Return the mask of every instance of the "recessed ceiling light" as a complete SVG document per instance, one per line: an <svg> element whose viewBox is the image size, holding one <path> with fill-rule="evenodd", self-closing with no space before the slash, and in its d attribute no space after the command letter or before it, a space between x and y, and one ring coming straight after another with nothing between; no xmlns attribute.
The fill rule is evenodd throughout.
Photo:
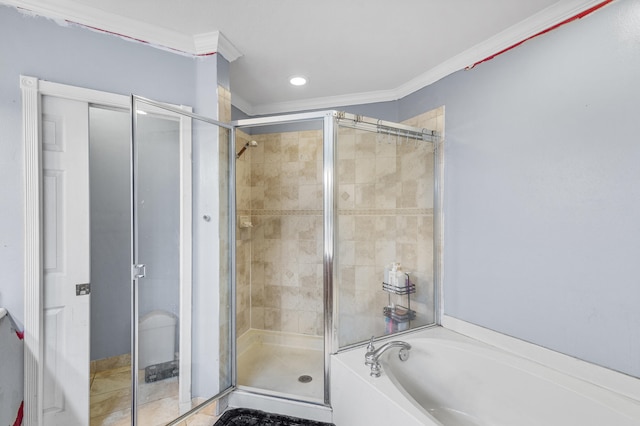
<svg viewBox="0 0 640 426"><path fill-rule="evenodd" d="M301 86L306 84L307 83L307 79L305 77L301 76L295 76L290 78L290 84L294 85L295 86Z"/></svg>

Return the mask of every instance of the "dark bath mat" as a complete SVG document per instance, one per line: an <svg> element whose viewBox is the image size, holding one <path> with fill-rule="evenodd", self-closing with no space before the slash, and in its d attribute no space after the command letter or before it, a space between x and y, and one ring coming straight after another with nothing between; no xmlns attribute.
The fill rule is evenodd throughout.
<svg viewBox="0 0 640 426"><path fill-rule="evenodd" d="M336 426L332 424L303 419L268 413L257 410L240 408L226 411L213 426Z"/></svg>

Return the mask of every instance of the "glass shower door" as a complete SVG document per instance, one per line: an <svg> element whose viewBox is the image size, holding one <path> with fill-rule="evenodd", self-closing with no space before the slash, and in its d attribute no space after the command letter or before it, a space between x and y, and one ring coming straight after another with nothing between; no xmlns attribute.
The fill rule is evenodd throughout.
<svg viewBox="0 0 640 426"><path fill-rule="evenodd" d="M337 254L335 264L338 305L338 347L344 348L365 342L373 336L380 337L436 323L436 274L438 233L434 227L434 217L438 216L434 195L437 188L436 151L438 134L434 131L362 117L338 119L336 159L338 166L335 173L338 210Z"/></svg>
<svg viewBox="0 0 640 426"><path fill-rule="evenodd" d="M228 390L233 384L232 345L233 323L231 313L231 282L229 250L230 233L228 209L229 141L232 136L230 128L218 122L158 103L134 96L132 100L133 206L133 279L132 298L134 331L132 344L135 363L133 375L133 423L166 424Z"/></svg>

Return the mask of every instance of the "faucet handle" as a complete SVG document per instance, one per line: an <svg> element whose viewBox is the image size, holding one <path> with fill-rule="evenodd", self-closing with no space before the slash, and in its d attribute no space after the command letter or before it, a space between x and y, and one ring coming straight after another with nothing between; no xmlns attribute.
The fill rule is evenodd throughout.
<svg viewBox="0 0 640 426"><path fill-rule="evenodd" d="M375 351L375 347L373 343L374 339L375 336L372 335L368 345L366 349L368 351L366 352L371 352Z"/></svg>

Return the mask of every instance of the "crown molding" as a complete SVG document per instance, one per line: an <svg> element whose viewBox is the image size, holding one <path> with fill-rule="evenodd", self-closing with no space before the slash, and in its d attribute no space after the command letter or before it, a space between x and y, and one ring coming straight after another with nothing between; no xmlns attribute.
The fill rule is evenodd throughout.
<svg viewBox="0 0 640 426"><path fill-rule="evenodd" d="M74 23L101 32L109 33L123 38L148 44L153 47L177 53L200 56L221 53L230 63L243 55L220 31L193 35L186 34L135 20L70 1L58 2L51 4L37 0L0 0L3 3L31 13L49 18L62 23Z"/></svg>
<svg viewBox="0 0 640 426"><path fill-rule="evenodd" d="M336 107L398 100L436 82L441 79L460 70L471 67L478 62L494 54L512 46L585 11L603 2L602 0L561 0L513 26L443 62L417 77L393 89L303 100L255 105L245 109L233 101L235 105L248 115L259 115ZM245 102L245 107L250 104Z"/></svg>
<svg viewBox="0 0 640 426"><path fill-rule="evenodd" d="M194 54L194 42L192 36L128 18L70 1L52 3L35 0L2 0L3 3L49 18L66 23L78 24L97 31L109 33L128 39L148 44L154 47L179 53Z"/></svg>
<svg viewBox="0 0 640 426"><path fill-rule="evenodd" d="M197 55L205 55L217 52L223 56L231 63L243 55L219 30L207 33L197 34L193 36L194 44L194 53Z"/></svg>
<svg viewBox="0 0 640 426"><path fill-rule="evenodd" d="M237 49L223 33L218 31L219 35L218 42L218 47L217 51L222 55L230 62L232 62L239 58L243 55L241 51Z"/></svg>
<svg viewBox="0 0 640 426"><path fill-rule="evenodd" d="M255 111L253 106L243 98L231 91L231 104L240 110L244 113L250 116L258 115Z"/></svg>
<svg viewBox="0 0 640 426"><path fill-rule="evenodd" d="M398 100L455 72L469 67L486 58L512 46L604 2L601 0L559 0L559 1L521 22L443 62L417 77L393 89L300 100L253 105L234 95L233 104L249 115L256 115L326 108ZM230 63L243 55L220 31L190 35L134 20L67 0L49 4L40 0L0 0L3 3L60 21L76 23L98 31L115 34L124 38L146 43L154 47L178 53L200 56L221 53Z"/></svg>
<svg viewBox="0 0 640 426"><path fill-rule="evenodd" d="M325 97L273 103L258 105L249 105L248 110L244 109L235 99L239 99L234 93L232 96L232 103L248 115L263 115L299 111L305 111L319 109L331 109L335 107L393 101L399 99L396 95L397 90L383 90ZM243 101L246 109L248 103Z"/></svg>
<svg viewBox="0 0 640 426"><path fill-rule="evenodd" d="M559 2L542 10L529 18L470 48L442 63L414 79L396 88L396 94L400 99L441 79L457 71L471 67L478 62L508 48L585 11L601 3L602 0L568 0Z"/></svg>

